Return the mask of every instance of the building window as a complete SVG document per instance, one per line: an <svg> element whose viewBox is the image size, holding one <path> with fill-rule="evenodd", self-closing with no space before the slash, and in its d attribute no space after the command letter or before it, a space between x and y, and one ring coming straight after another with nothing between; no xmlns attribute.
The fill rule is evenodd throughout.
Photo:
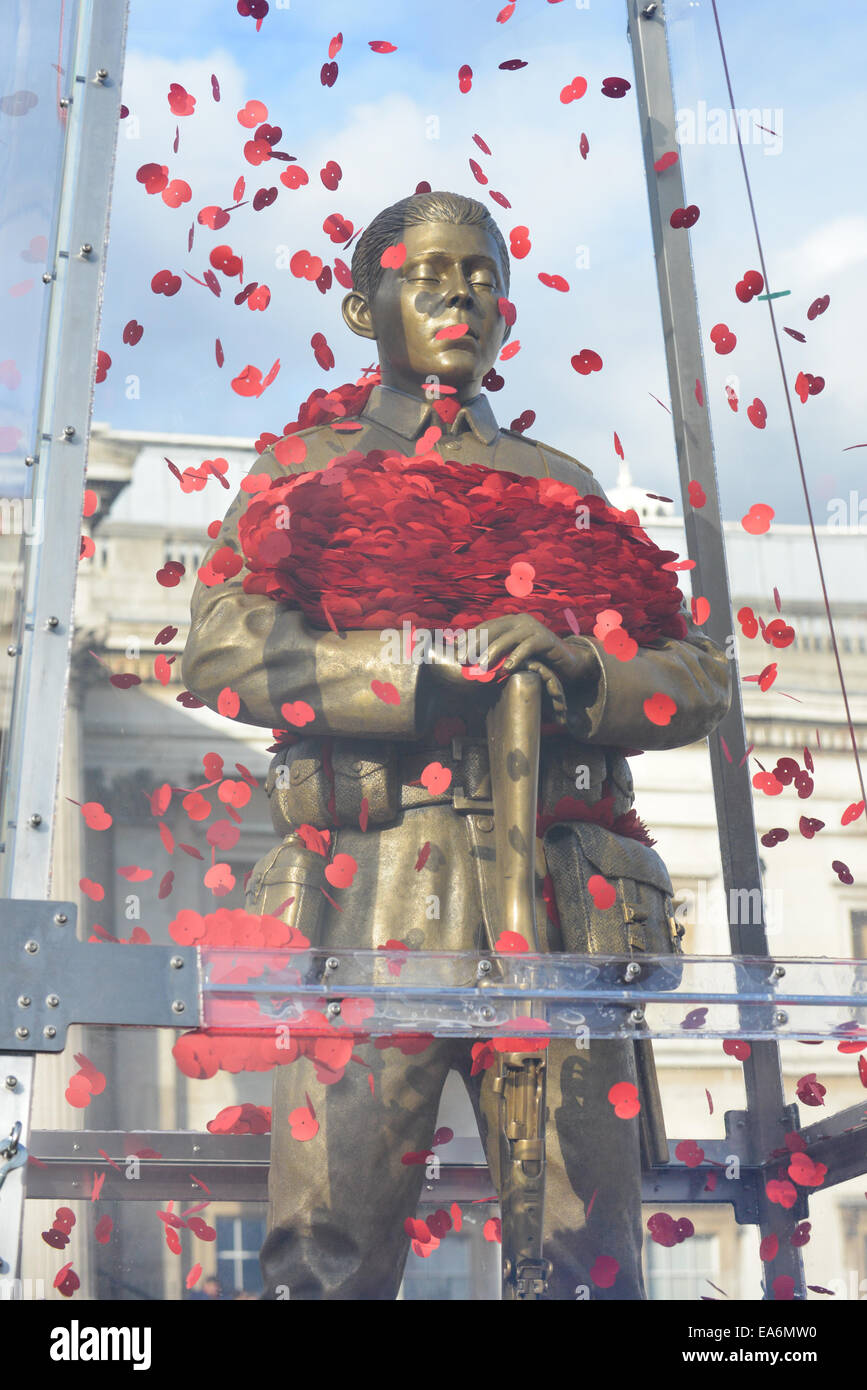
<svg viewBox="0 0 867 1390"><path fill-rule="evenodd" d="M854 959L867 960L867 909L850 910L850 919L852 935L852 953Z"/></svg>
<svg viewBox="0 0 867 1390"><path fill-rule="evenodd" d="M709 1292L708 1281L719 1285L721 1277L719 1266L719 1244L717 1236L696 1234L673 1248L663 1247L652 1241L646 1243L648 1299L659 1301L696 1301Z"/></svg>
<svg viewBox="0 0 867 1390"><path fill-rule="evenodd" d="M256 1294L262 1292L264 1286L259 1261L259 1252L265 1240L265 1218L233 1217L217 1217L215 1222L216 1232L217 1275L225 1295L229 1297L244 1292Z"/></svg>

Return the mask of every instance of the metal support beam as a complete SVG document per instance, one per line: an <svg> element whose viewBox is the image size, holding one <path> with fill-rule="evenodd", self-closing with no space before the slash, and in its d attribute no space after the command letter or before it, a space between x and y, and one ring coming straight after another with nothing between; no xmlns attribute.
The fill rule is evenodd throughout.
<svg viewBox="0 0 867 1390"><path fill-rule="evenodd" d="M637 99L647 183L688 553L693 562L694 592L710 600L710 617L703 630L722 646L734 627L708 408L695 283L687 229L671 226L671 213L688 205L680 159L659 174L653 167L663 154L677 151L673 82L668 53L664 4L627 0L628 30L633 50ZM726 899L732 889L762 890L748 765L739 765L746 741L737 659L732 660L733 698L730 711L709 743ZM756 1043L744 1065L748 1112L759 1149L766 1155L783 1145L785 1133L785 1102L777 1047L773 1042ZM765 1265L765 1296L773 1298L772 1283L780 1275L794 1278L796 1298L807 1296L800 1251L787 1242L788 1214L762 1196L761 1232L779 1236L779 1254ZM768 954L763 912L760 924L730 927L734 954ZM689 503L689 482L700 482L708 501L699 510ZM723 756L720 734L735 757L731 763Z"/></svg>
<svg viewBox="0 0 867 1390"><path fill-rule="evenodd" d="M55 804L61 756L80 538L72 519L81 516L108 229L108 214L119 118L127 7L118 0L82 0L71 71L65 75L69 119L57 217L58 245L69 250L53 267L46 354L43 368L33 498L43 509L43 543L28 548L22 600L22 618L8 747L8 773L2 810L3 870L2 892L13 898L48 898ZM27 1148L34 1067L34 1057L0 1057L0 1074L15 1080L0 1087L0 1137L21 1124L21 1145ZM20 1251L24 1170L18 1167L5 1178L0 1205L0 1274L17 1273Z"/></svg>

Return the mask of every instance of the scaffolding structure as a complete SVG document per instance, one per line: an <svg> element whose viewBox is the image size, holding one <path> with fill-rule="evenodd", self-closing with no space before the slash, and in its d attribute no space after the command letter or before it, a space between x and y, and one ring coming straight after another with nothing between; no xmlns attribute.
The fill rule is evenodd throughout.
<svg viewBox="0 0 867 1390"><path fill-rule="evenodd" d="M103 1174L105 1199L152 1200L187 1187L191 1162L215 1199L265 1200L269 1137L160 1132L161 1158L145 1163L141 1181L129 1186L113 1170L133 1143L151 1136L89 1131L30 1131L35 1055L61 1050L69 1023L163 1027L209 1026L209 952L175 947L104 946L77 969L86 948L75 939L76 906L50 900L52 839L70 655L81 515L126 29L126 11L113 0L81 0L73 66L66 79L67 132L46 294L50 295L38 424L28 453L34 499L43 506L44 541L28 552L19 628L12 654L16 670L12 721L6 749L0 925L0 1136L6 1136L0 1179L0 1274L17 1276L24 1199L81 1197L92 1174ZM494 1001L499 1021L520 1017L530 989L536 1010L546 1009L552 1036L568 1036L576 1016L589 1023L591 1037L681 1036L685 1008L723 1009L725 1022L701 1035L748 1038L753 1046L744 1066L746 1109L726 1113L726 1139L703 1143L704 1159L689 1166L675 1155L643 1173L645 1201L732 1204L736 1221L777 1239L776 1253L763 1264L765 1298L780 1277L792 1279L795 1298L806 1297L801 1252L783 1234L809 1213L806 1191L792 1211L770 1200L765 1185L798 1122L797 1108L785 1103L779 1052L781 1039L835 1037L867 1024L864 966L843 962L780 959L770 954L763 916L751 925L732 924L730 959L679 957L674 981L670 957L650 960L636 979L619 958L527 958ZM688 549L698 589L711 602L707 635L723 646L733 624L709 415L689 238L671 224L671 214L687 204L679 162L659 177L654 164L676 146L674 101L663 5L626 0ZM381 991L382 1016L368 1021L368 1036L416 1030L489 1037L493 995L484 980L459 992L442 962L420 960L415 970L430 970L415 994L403 980L404 1012L399 1019ZM762 885L748 765L724 758L720 739L712 739L710 753L726 897L744 891L761 901ZM807 1155L828 1167L824 1188L867 1172L867 1115L857 1105L798 1131ZM304 955L305 984L294 997L334 1003L376 987L361 952L343 954L338 972L314 951ZM495 1197L487 1171L457 1156L443 1166L435 1200ZM718 732L732 750L747 748L737 671L732 705ZM735 1155L740 1174L719 1185L709 1179ZM686 505L691 483L700 485L708 501L700 510ZM483 957L463 957L457 963L476 972ZM502 970L518 969L514 958L500 957ZM27 1153L39 1155L39 1165L26 1168Z"/></svg>

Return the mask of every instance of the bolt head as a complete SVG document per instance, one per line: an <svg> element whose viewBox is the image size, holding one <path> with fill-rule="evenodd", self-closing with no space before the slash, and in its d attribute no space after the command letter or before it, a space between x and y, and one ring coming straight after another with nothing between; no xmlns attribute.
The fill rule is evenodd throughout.
<svg viewBox="0 0 867 1390"><path fill-rule="evenodd" d="M42 274L42 279L43 283L47 284L51 283L54 277L52 272L47 271Z"/></svg>
<svg viewBox="0 0 867 1390"><path fill-rule="evenodd" d="M478 975L483 976L491 973L492 967L490 960L484 959L479 962L477 970Z"/></svg>
<svg viewBox="0 0 867 1390"><path fill-rule="evenodd" d="M59 618L55 615L50 615L46 621L46 627L53 630L59 626Z"/></svg>
<svg viewBox="0 0 867 1390"><path fill-rule="evenodd" d="M326 1010L326 1015L330 1018L338 1017L341 1013L341 1004L335 1001L328 1004Z"/></svg>
<svg viewBox="0 0 867 1390"><path fill-rule="evenodd" d="M96 79L100 82L104 82L107 78L109 74L107 69L103 68L99 68L96 73Z"/></svg>
<svg viewBox="0 0 867 1390"><path fill-rule="evenodd" d="M784 1011L776 1011L773 1017L774 1024L778 1026L784 1026L788 1021L788 1014Z"/></svg>
<svg viewBox="0 0 867 1390"><path fill-rule="evenodd" d="M644 1009L640 1006L631 1010L628 1017L630 1022L635 1024L642 1023L645 1017Z"/></svg>
<svg viewBox="0 0 867 1390"><path fill-rule="evenodd" d="M75 427L70 424L63 426L63 433L64 437L69 438L73 437L75 434Z"/></svg>
<svg viewBox="0 0 867 1390"><path fill-rule="evenodd" d="M339 967L340 963L338 958L332 956L332 957L327 958L325 965L327 970L332 971L336 971Z"/></svg>
<svg viewBox="0 0 867 1390"><path fill-rule="evenodd" d="M83 243L80 248L79 255L83 257L87 257L93 252L93 246L89 243Z"/></svg>
<svg viewBox="0 0 867 1390"><path fill-rule="evenodd" d="M627 964L625 969L624 976L626 982L630 982L638 978L641 973L641 966L636 962L632 961Z"/></svg>
<svg viewBox="0 0 867 1390"><path fill-rule="evenodd" d="M34 813L28 818L28 823L31 827L36 828L40 826L42 822L42 816L38 813Z"/></svg>
<svg viewBox="0 0 867 1390"><path fill-rule="evenodd" d="M485 1004L479 1011L481 1018L486 1021L489 1021L495 1017L495 1010L490 1006Z"/></svg>
<svg viewBox="0 0 867 1390"><path fill-rule="evenodd" d="M26 467L31 467L35 465L37 461L36 456L28 456L24 459Z"/></svg>
<svg viewBox="0 0 867 1390"><path fill-rule="evenodd" d="M12 1091L18 1086L18 1078L11 1074L7 1074L4 1081L5 1088Z"/></svg>

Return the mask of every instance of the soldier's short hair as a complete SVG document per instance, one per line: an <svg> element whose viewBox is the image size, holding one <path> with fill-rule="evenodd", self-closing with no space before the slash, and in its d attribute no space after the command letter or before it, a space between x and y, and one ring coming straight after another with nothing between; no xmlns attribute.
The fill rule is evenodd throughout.
<svg viewBox="0 0 867 1390"><path fill-rule="evenodd" d="M503 235L488 208L477 200L466 196L442 191L409 195L381 211L365 229L356 245L351 264L353 286L370 304L375 295L382 276L381 256L388 247L399 242L407 226L438 222L456 225L480 225L489 233L498 249L507 296L510 282L510 265L509 254Z"/></svg>

